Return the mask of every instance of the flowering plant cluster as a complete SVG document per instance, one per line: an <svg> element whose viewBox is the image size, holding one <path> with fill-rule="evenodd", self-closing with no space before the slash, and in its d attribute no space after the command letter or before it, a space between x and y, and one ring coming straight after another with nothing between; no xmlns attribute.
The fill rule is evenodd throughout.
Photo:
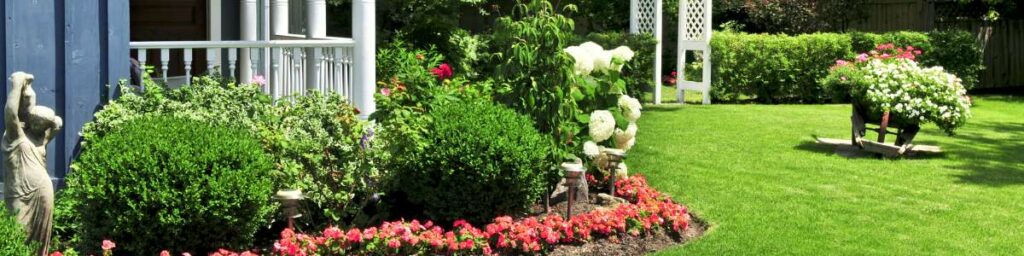
<svg viewBox="0 0 1024 256"><path fill-rule="evenodd" d="M573 95L577 98L578 106L582 112L577 119L585 125L589 139L582 144L582 152L597 166L604 166L607 158L602 152L604 148L616 148L627 152L635 143L635 136L638 129L636 122L640 117L642 106L638 100L625 94L625 82L622 78L621 71L622 66L633 58L635 53L627 47L622 46L612 50L604 50L599 44L589 42L576 46L567 47L564 51L574 59L574 69L578 77L577 82L578 86L574 91ZM615 175L624 178L628 173L624 163L620 163Z"/></svg>
<svg viewBox="0 0 1024 256"><path fill-rule="evenodd" d="M610 209L601 209L574 216L567 220L556 214L538 218L532 217L516 220L508 216L498 217L481 229L463 221L455 221L452 230L447 230L431 222L409 221L386 222L379 226L362 229L355 228L346 230L330 226L319 235L311 235L296 233L289 229L282 231L280 239L274 244L273 255L447 255L459 254L480 255L532 254L548 252L558 245L585 243L597 239L606 238L616 242L622 236L643 236L660 229L678 236L688 228L690 218L685 207L674 202L667 196L649 187L643 176L633 176L616 182L618 196L625 198L631 203L622 204ZM225 250L220 250L211 255L251 255L250 252L237 253Z"/></svg>
<svg viewBox="0 0 1024 256"><path fill-rule="evenodd" d="M903 125L933 122L948 134L954 134L955 130L965 124L970 115L970 100L959 78L947 72L941 67L922 67L914 60L921 52L911 47L901 48L895 47L891 44L882 44L870 52L858 55L854 61L838 60L828 76L823 80L824 84L840 88L847 88L854 102L865 109L873 117L879 117L885 112L889 112L894 123Z"/></svg>

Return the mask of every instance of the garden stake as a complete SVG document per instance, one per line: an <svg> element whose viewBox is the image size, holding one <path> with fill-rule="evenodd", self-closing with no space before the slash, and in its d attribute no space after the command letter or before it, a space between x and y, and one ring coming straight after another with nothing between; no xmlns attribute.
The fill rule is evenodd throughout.
<svg viewBox="0 0 1024 256"><path fill-rule="evenodd" d="M279 190L273 198L278 201L282 204L284 217L288 219L288 229L294 229L294 219L302 216L302 214L298 212L299 202L304 199L304 195L302 194L301 190L283 189L285 190Z"/></svg>
<svg viewBox="0 0 1024 256"><path fill-rule="evenodd" d="M609 173L610 176L609 181L610 183L609 188L609 192L612 197L616 196L615 195L615 190L616 174L618 166L627 154L623 150L607 148L604 151L608 158L607 166L605 168Z"/></svg>
<svg viewBox="0 0 1024 256"><path fill-rule="evenodd" d="M565 186L567 186L567 207L565 219L568 220L572 216L571 212L573 207L575 194L577 193L579 184L579 180L584 176L585 169L581 163L571 162L564 162L561 166L565 173L566 181Z"/></svg>

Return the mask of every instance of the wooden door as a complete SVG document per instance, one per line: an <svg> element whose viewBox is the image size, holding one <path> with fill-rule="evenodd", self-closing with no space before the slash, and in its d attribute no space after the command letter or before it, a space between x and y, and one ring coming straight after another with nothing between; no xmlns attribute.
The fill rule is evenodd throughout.
<svg viewBox="0 0 1024 256"><path fill-rule="evenodd" d="M208 6L205 0L130 0L130 41L208 41ZM184 50L170 50L168 69L168 76L184 76ZM206 65L206 50L193 50L192 75L205 73ZM159 72L160 62L160 52L156 50L149 50L146 57L148 65L155 66ZM132 54L137 57L137 52Z"/></svg>

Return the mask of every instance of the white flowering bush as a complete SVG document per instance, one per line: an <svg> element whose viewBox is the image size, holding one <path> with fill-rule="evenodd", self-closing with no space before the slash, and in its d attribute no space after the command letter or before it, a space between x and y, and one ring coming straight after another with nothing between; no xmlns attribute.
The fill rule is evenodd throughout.
<svg viewBox="0 0 1024 256"><path fill-rule="evenodd" d="M580 111L576 118L587 130L581 152L597 166L605 166L606 158L601 152L606 148L615 148L627 151L635 145L638 127L636 123L641 115L642 106L638 100L625 94L626 84L621 73L622 67L636 55L629 47L623 46L608 50L593 42L587 42L580 45L569 47L563 50L574 59L573 69L576 76L571 93ZM623 162L614 175L625 177L627 168Z"/></svg>
<svg viewBox="0 0 1024 256"><path fill-rule="evenodd" d="M901 54L890 54L873 51L871 55L862 54L853 62L839 61L824 82L833 86L846 86L854 102L862 107L873 118L879 118L884 112L889 111L891 122L904 125L934 123L948 134L953 135L956 129L964 125L970 117L970 100L959 78L947 72L941 67L921 67L914 59L914 54L909 51L897 51Z"/></svg>

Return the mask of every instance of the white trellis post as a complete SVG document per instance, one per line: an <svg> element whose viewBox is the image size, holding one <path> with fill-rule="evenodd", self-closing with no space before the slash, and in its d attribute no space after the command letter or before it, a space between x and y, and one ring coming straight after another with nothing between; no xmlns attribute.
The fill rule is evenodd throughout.
<svg viewBox="0 0 1024 256"><path fill-rule="evenodd" d="M661 104L661 90L660 75L662 67L662 41L663 36L662 15L663 5L662 0L631 0L630 11L630 34L651 33L657 41L654 54L654 69L653 74L654 104Z"/></svg>
<svg viewBox="0 0 1024 256"><path fill-rule="evenodd" d="M709 93L711 82L711 54L710 41L712 34L712 0L681 0L679 4L679 19L678 46L677 53L678 57L677 70L679 75L677 79L677 99L680 103L684 103L684 90L688 89L701 91L703 97L702 104L710 104L710 97ZM685 64L687 51L701 51L703 59L701 82L690 81L686 80Z"/></svg>

